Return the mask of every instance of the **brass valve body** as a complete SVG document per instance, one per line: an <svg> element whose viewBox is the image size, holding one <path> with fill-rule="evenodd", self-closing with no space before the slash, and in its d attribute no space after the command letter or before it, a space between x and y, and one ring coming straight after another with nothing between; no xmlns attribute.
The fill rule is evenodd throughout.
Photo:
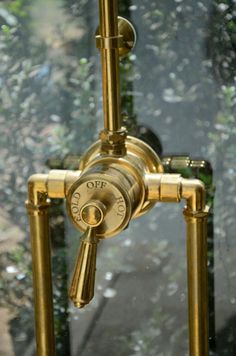
<svg viewBox="0 0 236 356"><path fill-rule="evenodd" d="M102 153L101 143L98 142L90 148L81 160L80 167L83 173L80 177L72 186L67 197L67 204L69 215L76 227L85 232L88 226L96 228L96 235L100 238L107 238L115 235L123 230L128 224L131 219L142 214L151 208L153 204L147 200L147 188L145 185L144 175L150 173L158 173L162 172L162 166L158 157L152 149L143 142L133 137L128 137L126 144L126 155L123 157L113 157ZM90 218L87 217L89 211Z"/></svg>
<svg viewBox="0 0 236 356"><path fill-rule="evenodd" d="M68 199L69 202L68 207L69 214L73 222L80 230L85 231L88 226L93 227L97 226L96 231L96 235L100 238L104 238L112 236L126 227L132 215L133 209L137 204L135 201L135 192L132 191L132 183L120 172L116 172L115 168L107 168L101 164L99 167L93 167L84 174L81 177L71 188ZM138 193L138 186L136 186L136 196Z"/></svg>

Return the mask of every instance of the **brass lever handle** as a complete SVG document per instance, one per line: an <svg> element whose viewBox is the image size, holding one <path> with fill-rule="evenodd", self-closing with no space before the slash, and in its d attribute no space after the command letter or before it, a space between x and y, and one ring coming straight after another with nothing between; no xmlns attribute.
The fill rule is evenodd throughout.
<svg viewBox="0 0 236 356"><path fill-rule="evenodd" d="M97 245L99 240L96 236L96 228L88 227L82 238L77 259L69 293L69 295L74 304L78 308L83 308L87 304L88 304L93 297L94 293L95 278L96 266L96 261Z"/></svg>
<svg viewBox="0 0 236 356"><path fill-rule="evenodd" d="M91 301L94 295L95 276L96 268L96 262L97 246L99 239L96 235L96 227L100 225L103 222L106 210L105 206L101 202L94 200L96 201L90 201L82 207L81 212L81 217L83 221L88 227L81 239L79 251L75 266L74 273L72 279L69 295L74 304L78 308L82 308Z"/></svg>

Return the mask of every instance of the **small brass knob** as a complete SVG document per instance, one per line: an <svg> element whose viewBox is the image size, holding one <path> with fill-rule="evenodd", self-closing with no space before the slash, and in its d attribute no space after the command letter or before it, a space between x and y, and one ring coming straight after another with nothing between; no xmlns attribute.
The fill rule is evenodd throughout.
<svg viewBox="0 0 236 356"><path fill-rule="evenodd" d="M81 217L84 223L89 226L94 227L99 226L102 222L104 219L106 208L104 204L98 201L90 201L81 208Z"/></svg>

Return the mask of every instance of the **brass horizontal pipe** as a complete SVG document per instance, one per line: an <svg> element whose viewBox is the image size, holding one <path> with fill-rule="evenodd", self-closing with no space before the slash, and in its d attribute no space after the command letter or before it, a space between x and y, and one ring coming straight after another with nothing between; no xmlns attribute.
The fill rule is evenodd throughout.
<svg viewBox="0 0 236 356"><path fill-rule="evenodd" d="M147 189L147 200L151 201L174 202L178 202L182 199L185 199L187 203L187 207L192 211L199 211L204 210L205 206L205 189L204 185L200 180L194 179L188 179L182 178L180 174L167 173L165 174L145 174L145 182Z"/></svg>
<svg viewBox="0 0 236 356"><path fill-rule="evenodd" d="M40 204L41 198L43 201L46 194L48 198L56 198L60 199L65 198L70 188L73 184L81 175L81 171L77 170L78 171L62 170L52 170L47 174L35 174L30 177L28 181L28 198L29 202L33 202L33 204Z"/></svg>

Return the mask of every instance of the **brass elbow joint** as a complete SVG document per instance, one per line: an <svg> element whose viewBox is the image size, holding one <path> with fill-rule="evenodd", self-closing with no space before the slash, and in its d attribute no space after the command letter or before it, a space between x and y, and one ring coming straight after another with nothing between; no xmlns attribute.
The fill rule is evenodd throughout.
<svg viewBox="0 0 236 356"><path fill-rule="evenodd" d="M28 199L27 204L38 205L44 204L47 198L47 185L48 175L46 174L33 174L28 180Z"/></svg>
<svg viewBox="0 0 236 356"><path fill-rule="evenodd" d="M65 198L71 186L79 177L81 173L80 171L53 170L52 170L47 174L35 174L29 177L28 182L28 199L27 203L40 206L46 202L50 198Z"/></svg>
<svg viewBox="0 0 236 356"><path fill-rule="evenodd" d="M204 183L199 180L195 179L186 179L182 178L182 185L181 183L182 189L182 199L186 199L187 205L187 209L195 212L202 211L205 209L205 188Z"/></svg>
<svg viewBox="0 0 236 356"><path fill-rule="evenodd" d="M151 201L170 202L179 202L183 199L185 199L187 204L186 209L192 212L199 212L205 210L205 188L204 183L199 180L195 179L185 179L179 174L146 174L145 179L148 194L147 195L147 199Z"/></svg>

